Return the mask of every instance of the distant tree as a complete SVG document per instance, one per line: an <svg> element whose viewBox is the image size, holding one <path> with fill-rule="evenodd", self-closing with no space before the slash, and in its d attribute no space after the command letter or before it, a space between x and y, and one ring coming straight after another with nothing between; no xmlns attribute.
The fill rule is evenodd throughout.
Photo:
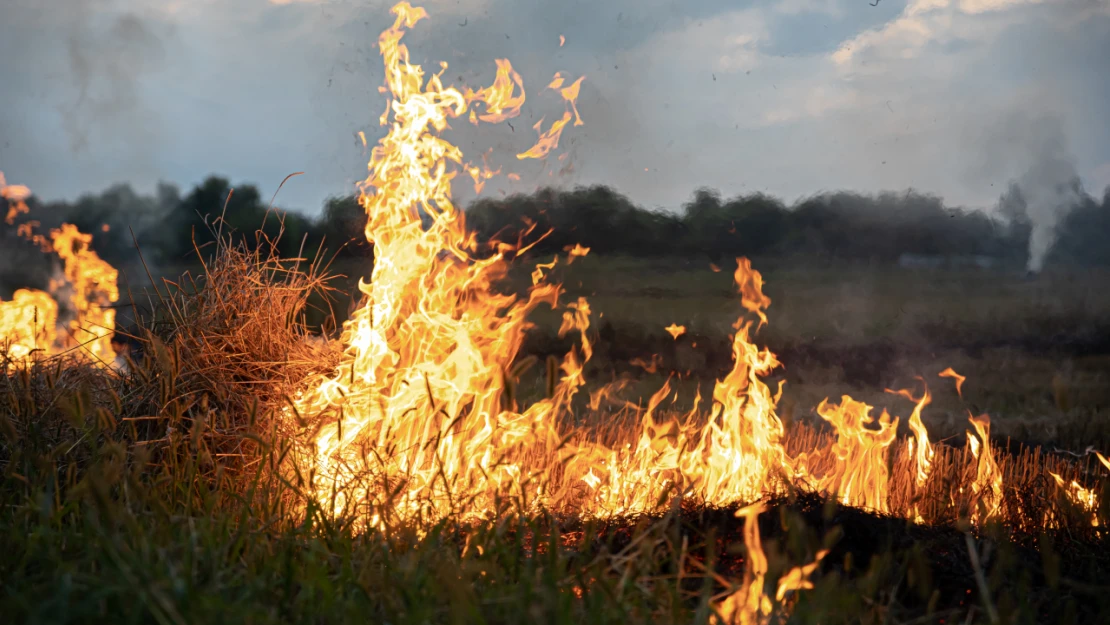
<svg viewBox="0 0 1110 625"><path fill-rule="evenodd" d="M1110 267L1110 187L1106 187L1101 203L1084 193L1079 204L1072 207L1056 225L1054 242L1047 255L1046 265L1066 266L1071 265Z"/></svg>
<svg viewBox="0 0 1110 625"><path fill-rule="evenodd" d="M331 253L337 252L343 256L368 257L372 255L372 245L368 242L364 231L367 221L366 213L357 196L350 195L339 197L331 197L326 200L319 222L318 232L323 238L325 248Z"/></svg>

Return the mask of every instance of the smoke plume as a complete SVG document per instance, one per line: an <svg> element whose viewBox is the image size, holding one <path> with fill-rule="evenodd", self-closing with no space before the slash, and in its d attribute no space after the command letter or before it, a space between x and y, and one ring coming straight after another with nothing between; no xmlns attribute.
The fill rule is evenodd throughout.
<svg viewBox="0 0 1110 625"><path fill-rule="evenodd" d="M1027 269L1034 272L1040 271L1055 240L1056 224L1067 210L1081 200L1083 192L1075 160L1060 122L1056 117L1031 117L1024 114L1017 114L1003 118L986 134L989 138L985 145L987 158L993 161L998 169L1020 172L1011 180L1009 190L999 201L999 211L1015 222L1026 224L1030 230Z"/></svg>

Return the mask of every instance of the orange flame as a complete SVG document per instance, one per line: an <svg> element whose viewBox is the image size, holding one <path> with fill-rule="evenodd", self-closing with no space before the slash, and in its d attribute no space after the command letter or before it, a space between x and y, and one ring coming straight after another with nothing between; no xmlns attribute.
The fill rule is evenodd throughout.
<svg viewBox="0 0 1110 625"><path fill-rule="evenodd" d="M16 218L21 214L27 213L29 209L26 200L30 197L31 193L28 187L21 185L11 185L7 184L4 174L0 170L0 198L3 198L8 204L8 209L6 213L5 222L10 225L14 223Z"/></svg>
<svg viewBox="0 0 1110 625"><path fill-rule="evenodd" d="M842 504L888 513L889 479L887 464L889 448L896 438L898 418L892 419L884 410L878 420L878 429L867 428L876 421L870 414L873 407L844 395L839 406L830 406L825 399L817 408L818 414L837 429L837 439L831 450L836 459L833 470L826 474L820 482L820 489L830 493L834 493Z"/></svg>
<svg viewBox="0 0 1110 625"><path fill-rule="evenodd" d="M290 411L307 427L313 446L296 464L318 501L332 511L354 513L369 527L386 527L396 519L485 518L508 510L572 509L585 517L644 512L680 497L720 506L751 502L794 485L823 492L846 504L922 520L919 509L893 509L891 466L906 467L918 492L930 478L935 453L921 415L931 400L927 385L919 398L909 390L891 391L913 401L907 463L890 462L899 419L846 396L836 406L824 400L817 411L837 432L830 447L791 457L783 446L784 426L776 411L783 387L773 391L764 380L780 363L771 351L756 346L751 335L768 322L762 275L740 257L733 275L744 313L733 326L731 370L714 385L708 416L698 412L701 396L683 420L662 413L660 406L676 397L668 381L635 413L639 421L612 441L572 426L571 402L585 382L584 369L593 352L589 302L581 297L565 306L559 336L573 336L576 344L560 361L550 360L546 398L519 409L508 385L531 311L541 305L557 307L560 287L547 281L559 258L535 265L529 293L522 298L491 288L507 271L506 253L528 249L502 242L482 251L451 199L451 183L459 168L467 172L460 149L440 136L450 119L467 116L481 105L493 121L519 113L524 87L507 62L499 63L493 87L463 93L411 63L401 37L427 13L404 2L394 7L395 22L379 39L386 67L387 133L372 150L360 200L367 214L366 235L376 248L371 282L359 284L367 300L343 327L344 356L337 369L309 381ZM985 416L972 419L968 445L977 463L971 489L979 523L998 513L1003 479L989 442L989 422ZM560 92L568 108L558 126L543 133L530 155L541 158L557 146L560 133L575 118L580 79L568 86L560 74L548 86ZM591 394L589 405L595 408L612 399L617 384ZM661 359L655 354L650 361L632 361L650 372L658 371ZM566 249L568 263L589 250L576 244ZM804 568L785 582L801 588L807 573ZM684 328L673 323L667 329L676 339ZM738 605L764 609L743 598Z"/></svg>
<svg viewBox="0 0 1110 625"><path fill-rule="evenodd" d="M36 290L20 289L15 292L11 301L0 301L0 353L17 362L28 359L37 351L47 352L52 349L55 341L58 310L57 303L47 293Z"/></svg>
<svg viewBox="0 0 1110 625"><path fill-rule="evenodd" d="M915 399L909 389L894 391L886 388L886 392L895 394L905 397L916 404L908 420L908 424L915 437L907 443L907 453L914 459L915 475L915 486L919 488L923 487L929 476L934 455L934 451L928 436L928 431L921 419L922 410L932 401L926 384L921 398Z"/></svg>
<svg viewBox="0 0 1110 625"><path fill-rule="evenodd" d="M977 438L970 431L966 432L968 444L972 455L976 462L976 474L971 484L971 508L978 523L983 524L998 515L1002 500L1003 475L995 460L990 443L990 420L988 415L984 414L977 417L969 416L969 420L975 430Z"/></svg>
<svg viewBox="0 0 1110 625"><path fill-rule="evenodd" d="M537 143L528 150L517 155L518 159L534 158L538 159L546 157L551 151L557 148L563 131L567 124L573 119L575 127L583 124L578 112L576 102L584 76L579 78L569 86L563 87L563 79L559 74L548 87L558 90L566 104L567 108L562 117L554 122L546 132L543 129L543 117L533 127L539 135Z"/></svg>
<svg viewBox="0 0 1110 625"><path fill-rule="evenodd" d="M958 395L962 398L962 383L966 380L966 376L962 376L949 367L937 375L940 377L954 378Z"/></svg>
<svg viewBox="0 0 1110 625"><path fill-rule="evenodd" d="M495 80L491 86L477 91L468 90L464 98L468 104L481 103L485 105L486 113L476 115L472 110L470 119L474 123L480 121L490 123L499 123L515 117L519 114L526 98L521 76L512 67L510 62L506 59L496 59L497 69ZM519 94L513 93L519 88ZM405 23L408 28L413 25Z"/></svg>
<svg viewBox="0 0 1110 625"><path fill-rule="evenodd" d="M668 326L664 328L676 341L682 334L686 333L686 327L672 323Z"/></svg>
<svg viewBox="0 0 1110 625"><path fill-rule="evenodd" d="M1049 474L1054 480L1058 486L1062 489L1069 501L1091 515L1091 525L1095 527L1099 527L1099 522L1095 513L1098 508L1098 496L1093 489L1089 489L1084 487L1074 480L1066 484L1064 479L1059 475L1050 471Z"/></svg>
<svg viewBox="0 0 1110 625"><path fill-rule="evenodd" d="M585 257L589 252L591 248L584 247L577 243L572 246L568 246L564 248L568 253L568 258L567 265L571 264L576 257Z"/></svg>
<svg viewBox="0 0 1110 625"><path fill-rule="evenodd" d="M92 236L81 232L71 223L51 231L49 238L36 232L38 221L20 223L16 231L44 249L56 253L63 262L63 275L50 281L49 293L35 290L18 290L10 302L0 301L0 344L8 360L19 362L42 355L47 356L71 350L76 357L104 365L113 363L115 355L110 343L115 327L115 311L109 306L118 300L117 271L90 248ZM24 199L30 195L28 188L18 185L7 185L0 172L0 191L9 204L8 223L28 211ZM57 296L67 303L66 310L70 322L59 324L60 312Z"/></svg>
<svg viewBox="0 0 1110 625"><path fill-rule="evenodd" d="M115 310L109 306L118 300L117 270L104 261L90 248L92 235L81 233L73 224L63 224L61 228L52 230L53 249L64 262L64 279L52 281L51 290L54 294L67 293L75 316L69 325L70 335L73 344L89 354L93 360L106 364L112 363L116 356L110 342L115 328Z"/></svg>
<svg viewBox="0 0 1110 625"><path fill-rule="evenodd" d="M768 560L762 548L758 526L756 520L765 509L764 504L755 504L738 510L735 516L745 518L743 536L747 554L745 574L740 586L715 607L722 624L761 625L771 622L775 606L764 590L765 578L768 571ZM803 566L792 568L778 580L775 599L780 605L779 615L783 617L789 615L790 607L781 605L789 592L814 588L809 578L829 551L823 550L817 553L813 562Z"/></svg>

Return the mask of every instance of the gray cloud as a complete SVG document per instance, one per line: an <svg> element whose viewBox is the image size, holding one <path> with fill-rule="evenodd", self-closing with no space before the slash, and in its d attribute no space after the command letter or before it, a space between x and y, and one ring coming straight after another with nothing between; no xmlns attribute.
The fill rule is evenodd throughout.
<svg viewBox="0 0 1110 625"><path fill-rule="evenodd" d="M975 205L991 205L1006 182L1021 175L1030 163L992 161L980 145L991 122L1017 112L1057 119L1079 172L1110 171L1110 130L1104 126L1110 81L1094 60L1110 43L1110 13L1086 0L1067 0L975 14L962 13L954 3L924 17L930 37L890 30L909 16L894 2L872 7L861 0L774 2L627 0L560 2L533 0L428 0L430 16L406 37L415 61L434 71L441 59L451 64L445 79L452 84L479 86L492 80L495 58L509 58L525 78L529 102L513 127L455 123L451 136L475 160L491 146L493 163L521 175L520 183L495 178L484 192L529 191L541 183L609 183L646 205L676 207L702 184L730 193L762 189L792 198L826 189L850 188L867 191L912 186ZM100 88L134 76L130 113L108 119L80 118L87 144L84 155L44 158L69 140L55 110L75 103L78 86L65 84L72 64L54 44L31 42L28 65L0 69L0 80L19 77L19 94L0 93L0 106L15 113L0 124L12 147L0 147L0 170L22 162L12 181L28 183L48 196L70 195L126 178L150 186L155 174L189 185L211 172L257 183L268 192L290 171L307 171L284 188L278 202L315 210L324 195L347 192L365 175L365 158L354 134L363 129L373 141L385 99L376 91L383 78L375 39L388 22L389 2L315 1L276 6L257 0L172 2L173 12L154 17L131 4L90 25L89 41L97 42L127 12L140 15L146 28L112 43L111 62L95 66L87 93L110 102ZM579 108L587 125L564 134L565 161L519 163L513 156L534 141L533 122L562 111L558 97L541 89L556 71L585 76ZM156 112L154 150L143 167L115 157L125 151L111 136L142 136L143 111ZM0 52L11 52L5 41L37 26L65 33L64 19L26 8L16 19L18 28L0 25ZM832 55L843 43L858 44L850 62L838 64ZM178 24L172 45L161 30L167 21ZM455 186L465 201L467 184L461 178Z"/></svg>

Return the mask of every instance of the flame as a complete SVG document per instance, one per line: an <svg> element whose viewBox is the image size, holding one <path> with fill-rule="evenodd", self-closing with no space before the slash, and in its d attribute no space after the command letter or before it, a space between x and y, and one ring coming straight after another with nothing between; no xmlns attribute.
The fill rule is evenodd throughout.
<svg viewBox="0 0 1110 625"><path fill-rule="evenodd" d="M474 181L475 194L480 194L486 182L501 173L501 168L494 170L489 167L488 157L491 150L482 155L483 167L468 165L466 168L467 173L471 176Z"/></svg>
<svg viewBox="0 0 1110 625"><path fill-rule="evenodd" d="M982 524L997 516L1001 506L1003 481L1002 473L995 460L990 442L990 420L989 415L984 414L977 417L969 416L969 420L976 433L974 437L970 431L966 431L968 445L972 455L976 462L976 474L971 483L972 498L970 504L978 523Z"/></svg>
<svg viewBox="0 0 1110 625"><path fill-rule="evenodd" d="M385 528L398 519L489 518L509 511L570 510L587 517L654 511L669 500L684 499L715 505L749 503L796 486L825 493L843 503L923 521L918 505L892 504L892 485L901 478L922 496L933 469L934 450L921 415L932 399L926 385L919 398L911 390L891 391L914 402L905 462L891 459L900 419L845 395L837 405L824 400L816 410L836 431L830 446L791 456L784 447L784 426L776 411L783 387L774 390L763 380L781 365L773 352L755 345L751 336L769 322L762 276L746 258L738 258L733 276L743 313L733 326L731 370L713 386L711 408L700 411L701 395L681 418L660 409L677 398L668 379L643 408L613 398L619 383L592 393L587 404L595 411L604 401L636 416L627 426L595 431L581 428L570 406L585 382L585 368L593 353L590 302L580 297L563 307L559 336L572 337L574 346L560 359L548 360L546 397L521 408L513 392L514 366L532 310L543 305L558 310L561 287L548 279L560 256L534 265L530 289L522 297L492 288L507 273L506 253L520 254L530 246L502 242L481 246L451 199L451 182L460 171L475 176L459 149L440 135L454 118L496 122L519 114L524 102L523 80L501 60L492 86L463 93L411 63L402 36L428 14L403 1L392 9L396 20L378 39L386 68L387 133L371 151L360 201L367 215L365 233L376 249L371 281L359 284L366 301L343 327L344 355L337 369L309 380L289 411L312 444L294 460L297 475L326 510L354 514L368 527ZM972 417L967 443L977 465L970 489L979 523L999 514L1003 479L989 442L989 419ZM576 103L582 78L568 85L560 73L547 85L560 93L566 107L563 118L550 128L524 157L542 157L557 147L560 134L578 115ZM731 609L763 614L764 602L742 598ZM809 570L783 576L788 588L803 587ZM567 264L589 251L578 244L565 248ZM658 371L661 359L654 354L650 362L632 361L650 372ZM665 329L677 338L685 328L673 323ZM949 369L941 376L956 378L958 391L964 378Z"/></svg>
<svg viewBox="0 0 1110 625"><path fill-rule="evenodd" d="M81 233L73 224L63 224L61 228L50 231L54 250L64 262L64 279L52 282L51 291L57 293L68 290L75 317L69 324L72 340L96 360L110 364L116 357L110 343L115 327L115 310L108 307L119 299L117 283L118 272L111 265L104 261L90 248L92 235Z"/></svg>
<svg viewBox="0 0 1110 625"><path fill-rule="evenodd" d="M477 121L497 121L517 115L524 98L522 82L507 61L500 61L493 86L464 94L441 83L438 73L425 80L421 66L411 64L401 37L427 13L403 1L392 9L396 21L378 40L386 66L386 87L391 96L389 132L373 150L360 200L368 216L365 233L376 249L371 282L359 284L368 301L344 326L345 358L335 373L314 382L295 403L298 413L317 416L319 427L310 469L318 476L312 485L323 497L332 490L336 509L367 505L371 525L395 514L442 516L455 511L465 517L497 509L496 498L505 495L534 496L520 460L527 453L540 453L558 440L550 416L581 385L581 361L573 351L563 362L564 375L555 396L520 413L502 410L503 371L509 370L521 343L527 313L543 302L554 307L559 289L544 282L539 266L527 300L494 293L490 287L507 269L501 252L479 259L474 238L465 228L463 213L452 204L450 163L461 164L461 150L438 135L452 118L467 114L468 108L482 103L487 111ZM567 311L562 332L584 328L590 309L583 299ZM370 484L394 484L383 490Z"/></svg>
<svg viewBox="0 0 1110 625"><path fill-rule="evenodd" d="M585 257L589 252L591 248L584 247L577 243L572 246L568 246L564 248L568 253L568 258L567 265L571 264L576 257Z"/></svg>
<svg viewBox="0 0 1110 625"><path fill-rule="evenodd" d="M944 377L953 378L955 381L956 389L958 394L962 399L962 383L966 380L966 376L963 376L954 371L950 366L938 374L939 377Z"/></svg>
<svg viewBox="0 0 1110 625"><path fill-rule="evenodd" d="M0 353L9 359L19 362L27 359L37 352L50 350L54 344L56 333L55 326L58 314L57 304L49 294L36 290L20 289L15 292L11 301L0 301Z"/></svg>
<svg viewBox="0 0 1110 625"><path fill-rule="evenodd" d="M376 249L371 282L359 284L367 301L344 326L345 358L334 372L310 381L292 409L312 430L314 447L300 465L317 497L337 511L358 509L370 526L381 526L394 517L442 518L451 513L466 519L496 514L509 499L526 508L571 506L584 516L650 511L670 495L721 505L757 499L793 481L817 487L853 504L888 511L886 456L898 422L883 414L876 430L868 429L870 407L846 398L838 410L823 413L838 430L834 466L819 477L810 474L803 458L790 458L783 446L784 427L775 410L779 397L761 380L780 364L774 354L753 344L750 333L768 323L762 275L740 257L733 275L745 314L734 325L732 370L714 386L708 421L695 428L697 404L682 424L673 418L656 423L656 410L672 393L668 382L652 397L637 429L623 433L628 443L606 446L582 432L561 430L560 419L584 381L583 368L592 355L589 303L582 297L566 306L559 336L576 335L577 345L562 360L546 398L517 413L514 401L504 401L506 381L528 325L526 315L538 305L556 306L560 288L544 281L559 259L536 265L526 299L495 292L490 286L506 272L505 243L484 257L451 199L451 163L461 167L462 152L439 135L449 122L483 103L489 116L512 116L523 102L505 95L523 82L501 61L493 87L460 93L411 63L401 37L427 13L404 2L394 7L395 23L380 36L390 102L387 134L372 151L361 200L368 217L365 233ZM539 156L553 150L564 125L579 117L574 106L582 79L564 87L561 76L553 84L568 105L564 118L541 138L532 155ZM585 253L587 248L573 246L570 259Z"/></svg>
<svg viewBox="0 0 1110 625"><path fill-rule="evenodd" d="M1074 480L1068 483L1059 475L1050 471L1049 474L1063 491L1065 495L1072 503L1091 515L1091 525L1095 527L1099 527L1099 522L1095 513L1098 508L1098 496L1095 491L1084 487Z"/></svg>
<svg viewBox="0 0 1110 625"><path fill-rule="evenodd" d="M0 343L8 360L19 362L41 355L46 356L70 351L77 357L103 365L112 364L116 356L110 341L115 329L115 311L110 305L118 300L117 271L90 248L92 235L81 233L73 224L62 224L61 228L51 230L49 237L37 233L38 221L20 223L17 232L41 247L56 254L64 262L62 275L51 280L48 293L36 290L16 290L12 301L0 301ZM0 172L0 190L9 204L8 219L11 224L18 215L27 213L25 200L31 193L26 187L6 184ZM68 323L61 324L59 300L66 302Z"/></svg>
<svg viewBox="0 0 1110 625"><path fill-rule="evenodd" d="M686 327L682 325L678 325L673 323L668 326L664 328L676 341L680 336L686 332Z"/></svg>
<svg viewBox="0 0 1110 625"><path fill-rule="evenodd" d="M908 420L908 424L914 436L907 444L907 453L914 459L915 475L915 486L920 489L924 486L930 473L934 456L934 451L928 436L928 431L921 419L921 415L925 407L931 403L931 396L925 384L921 398L915 399L909 389L894 391L886 388L886 392L895 394L905 397L916 404Z"/></svg>
<svg viewBox="0 0 1110 625"><path fill-rule="evenodd" d="M889 479L887 464L889 448L896 438L898 418L892 419L884 409L878 420L878 430L866 426L876 423L871 414L872 407L845 395L838 406L830 406L826 399L817 406L817 413L837 429L837 439L830 450L837 460L833 469L820 480L820 489L833 494L842 504L888 513Z"/></svg>
<svg viewBox="0 0 1110 625"><path fill-rule="evenodd" d="M3 198L8 204L8 209L6 213L5 222L10 225L14 224L15 220L19 215L27 213L29 209L26 200L30 197L31 193L29 188L23 185L11 185L7 184L6 179L2 171L0 171L0 198Z"/></svg>
<svg viewBox="0 0 1110 625"><path fill-rule="evenodd" d="M465 96L466 104L484 103L486 114L476 114L472 109L470 121L475 124L479 121L490 123L499 123L515 117L519 114L526 98L521 76L512 67L510 62L506 59L496 59L497 69L495 80L491 86L477 91L468 90ZM416 22L404 24L410 28ZM426 12L419 17L427 17ZM519 88L519 94L514 93Z"/></svg>
<svg viewBox="0 0 1110 625"><path fill-rule="evenodd" d="M557 148L563 131L567 124L574 120L574 126L580 126L584 124L579 115L576 103L581 84L585 77L581 77L569 86L563 87L563 79L559 74L548 87L558 90L567 107L561 118L555 121L547 131L543 130L543 117L532 127L540 135L537 143L528 150L517 155L517 158L522 160L528 158L540 159L545 157L553 150Z"/></svg>
<svg viewBox="0 0 1110 625"><path fill-rule="evenodd" d="M774 603L765 593L765 579L768 569L768 560L762 548L757 519L765 509L764 504L759 503L737 510L736 516L745 519L743 537L747 553L745 575L739 587L716 606L721 623L744 625L760 625L769 623L774 612ZM823 550L817 553L813 562L803 566L792 568L778 580L774 600L780 604L779 617L789 616L790 605L782 605L789 592L814 588L809 578L829 551Z"/></svg>

